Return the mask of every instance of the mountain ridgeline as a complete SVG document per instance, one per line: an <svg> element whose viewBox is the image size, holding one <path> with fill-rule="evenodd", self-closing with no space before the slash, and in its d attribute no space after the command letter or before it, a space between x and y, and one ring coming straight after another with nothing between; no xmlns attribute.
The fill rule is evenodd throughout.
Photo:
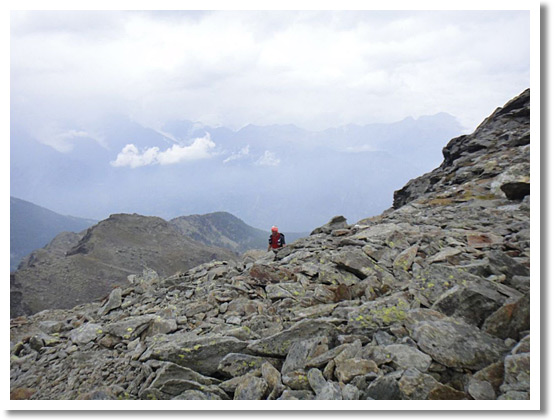
<svg viewBox="0 0 560 420"><path fill-rule="evenodd" d="M208 214L184 216L172 219L168 222L182 234L195 240L210 246L215 246L229 249L235 252L240 253L253 249L266 249L270 232L265 231L252 227L248 225L238 218L226 212L217 212ZM303 233L284 232L287 242L291 242L295 240L308 235L308 233Z"/></svg>
<svg viewBox="0 0 560 420"><path fill-rule="evenodd" d="M25 127L11 127L11 194L51 208L100 220L110 213L136 213L161 217L167 220L178 216L210 213L219 209L233 214L253 226L266 229L273 223L296 232L310 231L339 213L354 221L381 212L391 206L392 193L410 179L434 168L441 161L441 149L450 138L464 132L455 118L444 113L416 119L409 118L390 124L350 125L316 132L289 125L258 126L250 125L237 130L220 127L215 128L188 121L169 123L159 130L142 127L125 117L114 116L88 128L82 127L78 131L97 133L106 139L103 146L96 141L97 135L72 141L72 149L62 153L35 140ZM205 139L203 143L210 146L203 158L168 164L151 163L132 167L124 163L120 166L115 164L117 158L128 144L133 144L138 151L137 157L150 150L169 151L171 147L190 147L196 139Z"/></svg>
<svg viewBox="0 0 560 420"><path fill-rule="evenodd" d="M210 409L223 400L342 400L373 400L400 400L501 400L506 401L531 399L530 378L530 93L528 89L489 116L472 134L453 138L443 150L444 162L432 172L410 181L394 194L393 208L351 224L341 215L277 252L246 256L241 260L217 260L169 275L148 269L116 288L104 299L63 310L49 310L11 320L11 399L79 399L212 400ZM74 256L93 254L87 240L76 246Z"/></svg>
<svg viewBox="0 0 560 420"><path fill-rule="evenodd" d="M11 317L30 314L46 309L67 308L106 296L114 287L126 285L128 276L141 273L146 268L152 269L163 275L169 275L215 259L236 259L243 253L252 249L266 250L269 233L249 226L237 217L225 212L217 212L212 214L186 216L173 219L168 222L160 218L131 214L116 214L79 233L63 232L57 235L44 247L36 249L19 262L18 270L12 274L11 301ZM55 213L34 205L43 212L33 214L41 227L49 222ZM308 234L306 233L286 233L289 242ZM34 230L46 238L48 233L38 228ZM18 224L23 214L12 214ZM39 216L43 214L50 216L43 221ZM67 293L58 293L65 288ZM34 237L27 232L27 237Z"/></svg>
<svg viewBox="0 0 560 420"><path fill-rule="evenodd" d="M93 220L61 215L26 201L14 197L10 197L10 271L15 270L21 261L21 259L33 251L46 245L58 234L65 231L77 233L82 231L98 222Z"/></svg>

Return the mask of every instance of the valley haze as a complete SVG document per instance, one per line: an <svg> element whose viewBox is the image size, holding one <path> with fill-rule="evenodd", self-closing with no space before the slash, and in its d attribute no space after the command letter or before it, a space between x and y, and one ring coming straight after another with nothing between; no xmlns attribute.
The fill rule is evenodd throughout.
<svg viewBox="0 0 560 420"><path fill-rule="evenodd" d="M175 217L224 211L259 229L268 230L273 223L285 231L310 231L339 213L352 222L390 208L393 192L412 178L434 169L442 160L441 150L449 138L472 131L482 118L529 85L529 10L429 11L46 11L11 11L10 195L61 213L100 221L115 213L137 213L171 219Z"/></svg>

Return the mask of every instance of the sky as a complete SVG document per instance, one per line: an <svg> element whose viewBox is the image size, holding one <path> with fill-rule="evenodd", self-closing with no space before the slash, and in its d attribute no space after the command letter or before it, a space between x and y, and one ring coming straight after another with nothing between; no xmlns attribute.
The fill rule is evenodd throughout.
<svg viewBox="0 0 560 420"><path fill-rule="evenodd" d="M469 133L496 108L529 87L530 71L529 11L525 10L431 11L334 10L188 11L118 11L12 10L10 21L10 107L12 121L26 127L37 140L63 152L71 150L71 143L88 136L104 143L92 127L101 119L112 114L125 115L144 126L158 129L171 120L189 120L208 125L238 129L247 125L294 124L311 131L352 124L384 123L443 112L454 114Z"/></svg>

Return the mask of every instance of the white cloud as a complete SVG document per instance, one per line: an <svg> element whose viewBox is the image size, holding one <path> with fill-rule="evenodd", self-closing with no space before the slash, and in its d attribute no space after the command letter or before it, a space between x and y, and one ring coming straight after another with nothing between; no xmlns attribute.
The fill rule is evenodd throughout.
<svg viewBox="0 0 560 420"><path fill-rule="evenodd" d="M176 144L161 152L158 147L151 147L140 152L138 148L133 144L127 144L118 155L115 161L110 162L113 167L126 167L135 168L150 165L169 165L183 162L209 158L212 156L211 150L216 146L208 134L204 137L195 139L191 145L185 146L181 146Z"/></svg>
<svg viewBox="0 0 560 420"><path fill-rule="evenodd" d="M260 166L277 166L282 162L276 156L273 152L267 150L264 153L255 163L255 165Z"/></svg>
<svg viewBox="0 0 560 420"><path fill-rule="evenodd" d="M224 163L228 163L235 160L241 159L249 155L250 149L250 145L245 145L247 146L243 147L240 151L233 153L222 162Z"/></svg>
<svg viewBox="0 0 560 420"><path fill-rule="evenodd" d="M62 153L67 153L73 150L75 144L83 139L91 139L95 141L103 147L106 147L105 141L103 137L87 130L63 128L52 122L47 124L39 126L32 124L28 127L33 136L40 142L53 148Z"/></svg>

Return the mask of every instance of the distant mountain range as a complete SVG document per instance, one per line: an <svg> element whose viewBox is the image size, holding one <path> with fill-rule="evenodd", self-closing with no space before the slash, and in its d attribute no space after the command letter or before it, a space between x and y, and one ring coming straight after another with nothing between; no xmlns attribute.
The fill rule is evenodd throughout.
<svg viewBox="0 0 560 420"><path fill-rule="evenodd" d="M275 223L284 231L309 231L327 222L334 215L343 215L351 222L383 211L391 206L393 192L409 180L436 168L442 160L441 150L449 139L462 133L462 128L452 115L441 113L434 115L385 124L351 125L320 131L309 131L292 125L248 126L235 130L224 127L211 127L187 120L168 123L157 129L143 127L125 117L115 116L78 127L63 127L57 137L66 139L68 147L63 153L39 141L36 134L14 123L11 128L11 194L61 213L68 213L101 220L115 213L137 213L157 216L169 220L180 216L224 211L235 215L254 227L265 230Z"/></svg>
<svg viewBox="0 0 560 420"><path fill-rule="evenodd" d="M241 253L253 249L266 249L268 244L268 239L270 232L257 229L246 224L238 218L226 212L216 212L211 214L183 216L171 220L168 222L184 235L210 246L216 246L230 249L238 253ZM308 232L295 233L289 232L283 232L288 243L300 238L308 235Z"/></svg>
<svg viewBox="0 0 560 420"><path fill-rule="evenodd" d="M97 223L95 220L80 218L71 216L64 216L47 209L34 204L14 197L10 197L10 270L12 271L16 269L22 258L29 254L33 251L46 245L57 235L63 232L79 232Z"/></svg>
<svg viewBox="0 0 560 420"><path fill-rule="evenodd" d="M161 218L134 214L116 214L98 223L84 219L62 216L44 208L12 197L12 244L18 244L18 248L10 250L13 262L11 284L12 317L49 308L69 308L79 303L103 297L114 287L128 285L128 275L139 274L148 268L166 276L181 272L200 264L214 260L230 260L238 258L243 252L252 249L267 250L269 232L251 227L235 216L224 212L179 217L168 222ZM308 233L286 233L288 243ZM87 224L91 226L86 230L79 229ZM30 250L36 244L40 244L25 254L23 250ZM22 257L16 260L17 250ZM78 233L71 231L74 225Z"/></svg>

